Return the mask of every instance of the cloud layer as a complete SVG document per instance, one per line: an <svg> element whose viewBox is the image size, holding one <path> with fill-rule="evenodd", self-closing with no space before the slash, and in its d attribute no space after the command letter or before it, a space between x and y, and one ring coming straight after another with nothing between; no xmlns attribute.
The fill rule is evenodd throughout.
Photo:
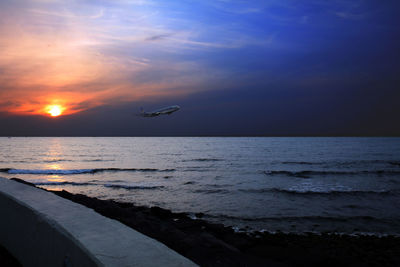
<svg viewBox="0 0 400 267"><path fill-rule="evenodd" d="M301 128L299 116L304 113L309 125L313 125L313 114L320 114L319 121L334 120L344 109L354 121L367 121L371 113L388 114L397 92L400 63L400 34L398 12L400 4L393 0L381 2L370 0L297 1L293 0L246 1L240 0L117 0L85 1L71 0L1 0L0 5L0 117L9 116L43 115L47 105L59 104L66 108L65 114L105 117L94 112L115 112L114 119L127 110L123 107L135 108L131 104L147 103L156 105L188 103L193 109L197 127L206 131L208 118L199 119L205 114L221 119L213 123L212 128L227 124L227 134L235 129L242 130L241 125L253 125L253 131L271 128L263 120L271 119L270 124L285 128L291 122ZM220 116L210 115L217 113L219 108L230 110ZM176 125L187 123L191 120L187 118Z"/></svg>
<svg viewBox="0 0 400 267"><path fill-rule="evenodd" d="M72 113L104 104L111 104L123 101L129 101L156 96L184 94L199 90L204 79L208 80L219 79L223 71L209 69L204 62L184 58L185 53L193 53L194 50L227 49L242 45L230 40L219 40L211 42L197 38L201 33L194 29L174 21L174 18L164 17L162 13L163 7L159 4L149 1L113 1L94 4L77 1L11 1L1 3L0 42L2 49L0 56L0 109L4 111L25 114L41 114L46 104L61 104L67 107L66 113Z"/></svg>

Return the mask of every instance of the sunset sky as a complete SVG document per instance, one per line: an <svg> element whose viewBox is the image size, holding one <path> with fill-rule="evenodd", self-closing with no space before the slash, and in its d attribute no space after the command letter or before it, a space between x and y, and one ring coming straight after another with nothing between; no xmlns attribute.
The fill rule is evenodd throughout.
<svg viewBox="0 0 400 267"><path fill-rule="evenodd" d="M85 1L36 0L0 0L0 135L260 135L400 135L400 15L400 2L393 0L384 1L366 0L318 0L302 1L268 0L260 1L222 0L162 1L155 0ZM181 110L170 116L159 118L143 118L135 116L142 105L147 111L174 104L181 105ZM53 105L60 108L61 116L50 116Z"/></svg>

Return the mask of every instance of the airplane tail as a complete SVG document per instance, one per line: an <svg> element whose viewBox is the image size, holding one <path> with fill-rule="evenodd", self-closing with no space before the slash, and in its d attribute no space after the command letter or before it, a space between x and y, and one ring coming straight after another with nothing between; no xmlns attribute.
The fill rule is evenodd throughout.
<svg viewBox="0 0 400 267"><path fill-rule="evenodd" d="M140 116L144 117L145 115L145 113L143 107L140 107L140 112L137 114L135 115Z"/></svg>

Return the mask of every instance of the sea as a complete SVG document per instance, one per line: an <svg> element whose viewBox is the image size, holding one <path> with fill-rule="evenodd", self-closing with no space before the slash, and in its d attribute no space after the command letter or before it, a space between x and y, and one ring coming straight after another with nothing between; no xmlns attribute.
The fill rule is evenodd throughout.
<svg viewBox="0 0 400 267"><path fill-rule="evenodd" d="M0 137L0 177L22 179L49 190L64 190L102 199L110 199L146 206L157 206L176 212L184 212L194 219L198 218L232 227L236 231L259 231L293 233L328 233L380 235L400 235L400 138L319 137L126 137Z"/></svg>

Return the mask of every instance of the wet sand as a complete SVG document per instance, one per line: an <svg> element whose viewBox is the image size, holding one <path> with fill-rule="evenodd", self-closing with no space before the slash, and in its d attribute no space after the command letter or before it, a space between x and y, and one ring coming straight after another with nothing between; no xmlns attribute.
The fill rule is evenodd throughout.
<svg viewBox="0 0 400 267"><path fill-rule="evenodd" d="M382 237L370 236L355 236L331 234L327 233L319 235L310 233L305 235L277 233L273 234L256 232L252 233L237 233L230 228L220 224L209 223L201 219L202 214L195 215L200 219L193 220L184 213L173 213L168 210L157 207L150 207L136 206L131 203L123 203L110 200L101 200L79 194L72 194L66 191L50 191L56 194L86 206L109 218L115 219L133 228L138 231L163 243L201 266L342 266L400 266L400 238L391 236Z"/></svg>

